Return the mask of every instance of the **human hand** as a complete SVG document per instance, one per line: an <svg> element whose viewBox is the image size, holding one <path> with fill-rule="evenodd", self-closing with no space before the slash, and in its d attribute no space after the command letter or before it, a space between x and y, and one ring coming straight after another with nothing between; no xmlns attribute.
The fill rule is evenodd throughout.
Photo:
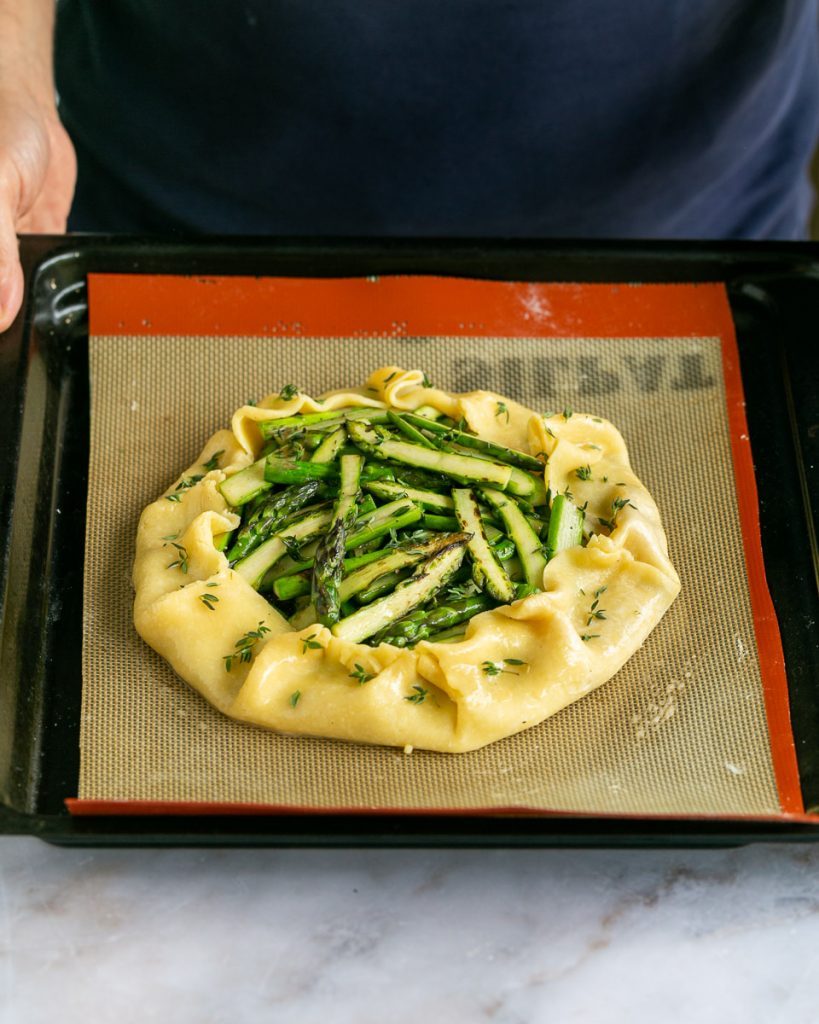
<svg viewBox="0 0 819 1024"><path fill-rule="evenodd" d="M73 146L59 119L54 104L36 99L21 89L4 90L0 91L0 331L7 329L19 311L23 295L23 276L18 253L17 233L63 233L65 229L76 180L76 159Z"/></svg>

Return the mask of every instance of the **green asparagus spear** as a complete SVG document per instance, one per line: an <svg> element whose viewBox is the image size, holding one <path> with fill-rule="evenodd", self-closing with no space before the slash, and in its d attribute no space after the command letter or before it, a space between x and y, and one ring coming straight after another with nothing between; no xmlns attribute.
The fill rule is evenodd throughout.
<svg viewBox="0 0 819 1024"><path fill-rule="evenodd" d="M364 419L370 422L387 422L387 412L386 408L354 407L356 408L339 409L327 412L314 413L261 421L257 424L263 439L267 440L273 438L287 428L311 426L315 429L326 430L332 430L344 425L350 419Z"/></svg>
<svg viewBox="0 0 819 1024"><path fill-rule="evenodd" d="M360 455L343 455L340 460L341 487L339 496L334 507L330 528L320 542L316 552L312 580L312 599L316 612L316 620L327 627L339 619L341 601L339 590L343 567L343 558L349 531L355 522L357 510L356 501L360 491L360 476L363 459Z"/></svg>
<svg viewBox="0 0 819 1024"><path fill-rule="evenodd" d="M378 552L356 559L344 560L345 572L351 564L354 570L340 581L339 594L342 603L365 592L377 582L397 571L413 568L421 562L432 557L455 541L465 539L464 535L456 534L443 537L437 536L427 542L418 544L406 543L400 547ZM290 621L294 628L300 629L317 621L315 607L311 604L295 614ZM287 586L284 593L291 593L291 587ZM284 583L283 579L275 583ZM371 594L370 599L378 595Z"/></svg>
<svg viewBox="0 0 819 1024"><path fill-rule="evenodd" d="M483 488L482 493L486 499L501 515L509 535L515 544L528 584L541 588L543 583L543 573L547 560L543 552L542 542L513 498L500 491L489 488Z"/></svg>
<svg viewBox="0 0 819 1024"><path fill-rule="evenodd" d="M401 647L412 645L441 631L467 621L480 612L495 606L495 602L487 594L480 593L447 603L443 603L429 609L417 609L401 619L393 623L373 638L373 643L388 643Z"/></svg>
<svg viewBox="0 0 819 1024"><path fill-rule="evenodd" d="M314 480L301 485L297 485L272 495L252 514L238 532L236 539L227 556L230 562L234 562L245 556L257 547L289 517L300 509L316 496L321 486L320 481Z"/></svg>
<svg viewBox="0 0 819 1024"><path fill-rule="evenodd" d="M487 590L490 595L500 601L507 603L514 599L514 587L506 572L496 559L487 539L475 495L471 490L458 488L452 491L456 514L462 530L472 535L468 546L473 565L473 578L476 584Z"/></svg>
<svg viewBox="0 0 819 1024"><path fill-rule="evenodd" d="M443 473L457 480L488 484L504 489L508 486L512 473L512 467L467 456L434 450L415 444L382 436L369 424L351 421L347 426L351 440L364 451L380 459L396 461L410 465Z"/></svg>
<svg viewBox="0 0 819 1024"><path fill-rule="evenodd" d="M229 505L236 507L244 505L251 501L265 491L269 490L271 485L264 477L265 459L261 459L248 467L228 477L218 485L218 488Z"/></svg>
<svg viewBox="0 0 819 1024"><path fill-rule="evenodd" d="M327 462L301 461L285 459L270 454L265 461L264 468L264 477L267 482L281 484L298 484L305 483L310 480L333 480L339 477L339 467L337 462Z"/></svg>
<svg viewBox="0 0 819 1024"><path fill-rule="evenodd" d="M484 452L499 461L538 473L543 474L544 464L532 455L492 442L484 440L473 434L444 426L439 423L405 412L402 417L411 424L419 428L438 434L476 451Z"/></svg>
<svg viewBox="0 0 819 1024"><path fill-rule="evenodd" d="M333 461L339 454L346 441L347 436L344 427L340 427L326 435L322 441L312 454L310 461L313 463L328 463Z"/></svg>
<svg viewBox="0 0 819 1024"><path fill-rule="evenodd" d="M409 580L390 594L360 609L351 615L339 620L332 628L333 635L351 642L359 642L368 638L430 599L445 585L461 564L466 550L464 541L460 540L451 544L427 562L423 563Z"/></svg>

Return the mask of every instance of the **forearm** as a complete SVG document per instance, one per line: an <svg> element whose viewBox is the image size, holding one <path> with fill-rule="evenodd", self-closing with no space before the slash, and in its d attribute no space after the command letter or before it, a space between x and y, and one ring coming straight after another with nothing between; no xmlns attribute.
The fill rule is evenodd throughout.
<svg viewBox="0 0 819 1024"><path fill-rule="evenodd" d="M23 90L30 98L47 107L55 106L55 99L53 68L53 44L55 9L55 0L0 0L0 92Z"/></svg>

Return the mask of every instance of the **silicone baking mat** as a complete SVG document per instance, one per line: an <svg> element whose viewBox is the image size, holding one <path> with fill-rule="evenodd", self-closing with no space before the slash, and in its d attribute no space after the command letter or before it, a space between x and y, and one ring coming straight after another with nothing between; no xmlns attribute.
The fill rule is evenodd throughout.
<svg viewBox="0 0 819 1024"><path fill-rule="evenodd" d="M134 275L90 276L91 443L86 545L81 770L75 813L255 810L512 812L741 817L799 815L802 811L777 626L764 578L756 515L756 497L733 327L722 285L531 284L417 277L342 279L210 278ZM571 408L610 418L625 436L635 470L657 500L682 584L681 595L641 649L609 683L539 726L471 754L443 755L282 736L231 721L212 709L137 637L131 621L130 568L138 513L195 459L206 439L243 403L293 382L310 393L363 382L370 370L388 363L423 369L438 386L457 391L488 387L534 408Z"/></svg>

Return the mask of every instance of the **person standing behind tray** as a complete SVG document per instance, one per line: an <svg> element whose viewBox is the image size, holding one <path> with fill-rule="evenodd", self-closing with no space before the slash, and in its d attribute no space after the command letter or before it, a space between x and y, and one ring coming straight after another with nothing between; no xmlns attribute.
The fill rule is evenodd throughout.
<svg viewBox="0 0 819 1024"><path fill-rule="evenodd" d="M59 0L40 0L0 0L0 328L14 316L23 293L14 232L78 230L380 236L799 238L805 235L811 201L807 170L819 119L816 0L508 0L172 0ZM56 108L52 53L61 108Z"/></svg>

